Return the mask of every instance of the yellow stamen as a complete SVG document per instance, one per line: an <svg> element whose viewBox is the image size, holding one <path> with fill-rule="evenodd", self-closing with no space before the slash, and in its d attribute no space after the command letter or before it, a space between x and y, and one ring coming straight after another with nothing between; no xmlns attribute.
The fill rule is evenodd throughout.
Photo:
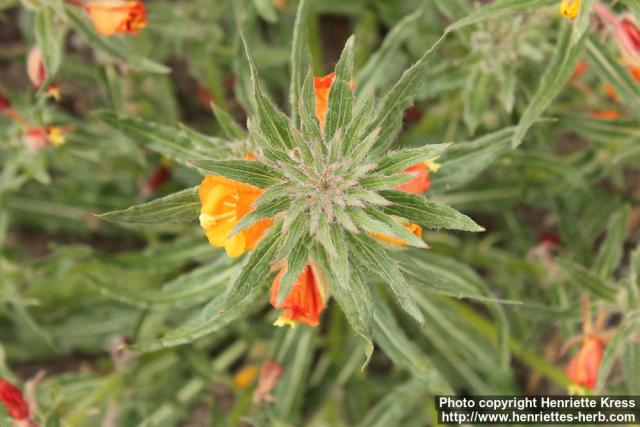
<svg viewBox="0 0 640 427"><path fill-rule="evenodd" d="M297 322L287 318L283 316L279 316L273 324L275 326L281 327L286 326L290 326L294 330L297 326Z"/></svg>
<svg viewBox="0 0 640 427"><path fill-rule="evenodd" d="M235 212L231 211L229 212L223 213L216 215L206 213L202 213L199 217L200 224L202 228L208 228L216 225L218 222L220 220L228 218L233 219L235 216Z"/></svg>
<svg viewBox="0 0 640 427"><path fill-rule="evenodd" d="M429 170L430 171L436 173L440 169L441 165L435 161L437 160L439 156L435 156L435 157L429 160L424 161L423 163Z"/></svg>

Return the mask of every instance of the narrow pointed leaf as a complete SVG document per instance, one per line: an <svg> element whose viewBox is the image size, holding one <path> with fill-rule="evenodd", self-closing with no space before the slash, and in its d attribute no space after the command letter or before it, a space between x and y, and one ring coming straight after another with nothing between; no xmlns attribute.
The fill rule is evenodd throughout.
<svg viewBox="0 0 640 427"><path fill-rule="evenodd" d="M370 237L361 235L355 235L348 233L347 238L352 252L359 261L384 280L392 290L398 300L400 307L413 317L421 326L424 322L424 318L421 311L410 296L410 286L406 281L396 263L389 257L384 249Z"/></svg>
<svg viewBox="0 0 640 427"><path fill-rule="evenodd" d="M257 205L257 207L241 218L231 231L227 237L231 237L239 232L244 230L261 220L268 218L273 218L275 215L288 209L291 204L290 198L285 197L265 203Z"/></svg>
<svg viewBox="0 0 640 427"><path fill-rule="evenodd" d="M411 166L423 161L429 160L441 154L450 147L451 143L445 144L429 144L419 148L402 150L402 151L388 153L379 163L377 168L372 172L375 172L389 175L395 173L400 172Z"/></svg>
<svg viewBox="0 0 640 427"><path fill-rule="evenodd" d="M114 211L109 212L99 215L100 218L108 221L139 224L156 224L186 222L197 220L200 208L200 203L198 195L198 187L196 186L143 204L132 206L124 210Z"/></svg>
<svg viewBox="0 0 640 427"><path fill-rule="evenodd" d="M586 39L586 33L574 44L571 43L571 38L572 30L570 25L563 24L561 29L552 58L551 58L549 66L542 77L537 90L521 117L512 140L512 146L515 147L519 146L529 129L540 117L549 105L559 94L572 74Z"/></svg>
<svg viewBox="0 0 640 427"><path fill-rule="evenodd" d="M336 67L336 73L329 93L328 102L328 109L326 118L325 135L325 140L330 140L338 129L346 127L351 120L353 101L353 93L351 87L351 82L353 77L354 59L354 49L355 37L351 36L346 43Z"/></svg>
<svg viewBox="0 0 640 427"><path fill-rule="evenodd" d="M192 160L191 163L206 174L220 175L230 179L253 185L259 188L265 188L275 184L279 183L282 176L279 171L263 163L257 161L241 160L228 160L224 161L208 160Z"/></svg>
<svg viewBox="0 0 640 427"><path fill-rule="evenodd" d="M291 78L289 98L290 98L290 106L292 114L293 123L298 123L298 104L302 90L305 72L310 62L307 38L306 24L309 7L309 0L301 0L298 5L294 26L290 62L290 70Z"/></svg>
<svg viewBox="0 0 640 427"><path fill-rule="evenodd" d="M263 93L259 84L257 71L254 64L246 41L242 35L241 36L250 68L254 94L257 110L257 114L260 128L267 141L275 148L286 149L293 148L292 139L289 130L288 118L281 112L276 107Z"/></svg>
<svg viewBox="0 0 640 427"><path fill-rule="evenodd" d="M387 190L380 193L383 197L393 204L384 208L384 210L387 214L400 216L429 228L439 228L452 229L475 232L485 231L484 229L467 216L448 206L431 201L423 197L395 190Z"/></svg>
<svg viewBox="0 0 640 427"><path fill-rule="evenodd" d="M232 286L226 298L224 307L233 307L262 287L267 281L268 276L271 274L271 266L276 257L281 240L279 227L274 226L269 231L266 236L262 238L256 247L252 251L239 276Z"/></svg>

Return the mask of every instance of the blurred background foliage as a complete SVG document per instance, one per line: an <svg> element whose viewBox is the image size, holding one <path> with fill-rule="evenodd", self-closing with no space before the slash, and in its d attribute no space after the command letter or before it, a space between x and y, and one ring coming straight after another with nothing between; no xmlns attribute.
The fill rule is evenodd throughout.
<svg viewBox="0 0 640 427"><path fill-rule="evenodd" d="M286 111L289 86L289 55L297 2L293 0L237 0L147 1L148 26L136 36L98 37L80 8L60 0L1 0L0 5L0 93L31 127L56 126L64 131L65 144L32 151L24 144L25 128L6 114L0 117L0 376L21 384L43 370L47 373L37 387L38 419L47 426L362 425L422 425L434 423L433 394L564 394L572 383L562 370L571 353L563 352L563 345L581 331L580 295L588 295L594 315L601 311L615 336L606 347L595 393L640 394L640 345L638 341L638 252L640 137L640 87L622 64L616 42L585 0L585 12L572 24L559 17L559 1L495 1L506 8L482 9L492 2L457 1L314 0L307 23L309 51L316 76L332 71L348 35L356 34L356 91L385 92L451 24L476 17L452 30L437 52L413 107L407 110L397 147L455 141L443 156L427 196L460 209L488 230L482 234L430 231L424 234L431 251L399 251L396 256L414 287L412 294L427 320L424 329L399 311L383 288L374 287L376 302L373 360L363 372L364 346L335 304L330 305L319 328L274 328L275 312L262 301L224 325L167 340L159 351L135 352L122 344L152 341L194 317L216 314L218 301L241 264L210 247L196 222L153 225L116 224L95 216L196 186L200 176L148 140L130 140L95 118L95 110L112 110L168 126L192 144L224 135L209 106L212 101L243 123L252 109L249 72L238 35L242 26L267 91ZM60 102L31 87L26 71L27 54L37 42L55 67L46 78L60 88ZM518 126L534 104L539 111L521 145L513 149ZM606 3L617 12L640 9L635 1ZM573 56L573 64L556 69L554 59ZM11 422L0 406L0 424Z"/></svg>

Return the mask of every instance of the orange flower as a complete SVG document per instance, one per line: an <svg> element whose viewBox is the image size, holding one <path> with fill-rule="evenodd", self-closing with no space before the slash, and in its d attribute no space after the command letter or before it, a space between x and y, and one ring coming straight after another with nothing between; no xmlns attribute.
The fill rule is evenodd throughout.
<svg viewBox="0 0 640 427"><path fill-rule="evenodd" d="M392 244L400 246L407 246L406 242L398 238L382 234L381 233L369 232L368 234L373 237ZM422 238L422 228L417 224L410 223L412 224L405 224L402 226L419 238Z"/></svg>
<svg viewBox="0 0 640 427"><path fill-rule="evenodd" d="M434 159L418 163L405 169L404 173L411 173L415 174L415 177L409 181L394 187L398 190L403 191L408 193L421 194L427 191L431 188L429 171L437 172L440 166Z"/></svg>
<svg viewBox="0 0 640 427"><path fill-rule="evenodd" d="M591 117L601 120L615 120L619 119L621 115L619 111L614 109L606 109L608 110L604 110L594 111L590 112Z"/></svg>
<svg viewBox="0 0 640 427"><path fill-rule="evenodd" d="M86 5L86 9L92 20L95 28L98 33L106 36L110 36L117 33L138 34L140 30L146 26L147 21L145 11L145 7L142 1L110 0L98 0L93 1Z"/></svg>
<svg viewBox="0 0 640 427"><path fill-rule="evenodd" d="M29 407L25 401L21 390L2 378L0 378L0 401L4 406L9 416L17 421L24 421L29 419Z"/></svg>
<svg viewBox="0 0 640 427"><path fill-rule="evenodd" d="M604 344L600 339L593 337L586 337L583 342L582 346L579 351L569 362L565 370L568 377L578 385L590 389L594 389L596 384L600 365L602 361L604 349Z"/></svg>
<svg viewBox="0 0 640 427"><path fill-rule="evenodd" d="M272 219L263 219L244 230L229 237L229 233L240 219L252 210L251 206L254 201L263 191L253 186L218 176L205 176L199 188L199 194L201 205L200 224L212 246L219 247L224 247L229 257L238 257L248 250L253 249L264 233L272 224Z"/></svg>
<svg viewBox="0 0 640 427"><path fill-rule="evenodd" d="M313 80L316 102L316 109L315 113L320 123L321 129L324 129L328 107L329 93L335 77L335 73L332 72L322 77L314 77L314 82ZM355 82L350 82L351 89L355 89Z"/></svg>
<svg viewBox="0 0 640 427"><path fill-rule="evenodd" d="M562 16L566 19L572 20L576 18L580 12L581 4L581 0L562 0L560 7L560 12Z"/></svg>
<svg viewBox="0 0 640 427"><path fill-rule="evenodd" d="M280 326L289 325L295 327L299 322L311 326L318 326L320 320L319 315L325 308L325 297L324 293L325 286L320 276L311 265L307 265L302 272L289 292L280 305L276 305L280 286L280 282L286 271L286 267L281 269L272 284L270 294L270 302L275 308L283 310L283 312L273 325Z"/></svg>
<svg viewBox="0 0 640 427"><path fill-rule="evenodd" d="M628 69L629 71L636 81L640 82L640 66L636 67L629 67Z"/></svg>

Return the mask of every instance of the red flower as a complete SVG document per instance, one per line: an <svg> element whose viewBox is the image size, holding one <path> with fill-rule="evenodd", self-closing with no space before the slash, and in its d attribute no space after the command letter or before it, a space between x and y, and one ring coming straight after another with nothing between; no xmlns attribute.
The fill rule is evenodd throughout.
<svg viewBox="0 0 640 427"><path fill-rule="evenodd" d="M0 377L0 402L4 405L9 416L18 421L28 420L29 416L29 408L23 397L21 390Z"/></svg>
<svg viewBox="0 0 640 427"><path fill-rule="evenodd" d="M583 341L582 346L579 351L569 362L565 370L568 377L577 384L588 389L594 389L596 384L599 371L603 356L604 348L604 343L599 339L595 337L586 337Z"/></svg>
<svg viewBox="0 0 640 427"><path fill-rule="evenodd" d="M298 323L302 323L310 326L318 326L320 320L319 315L325 308L324 297L322 294L323 287L319 279L319 275L314 272L314 268L309 265L307 265L287 295L279 306L276 304L282 278L286 272L286 268L282 268L272 283L270 302L275 308L282 309L283 313L274 324L278 326L289 325L294 326Z"/></svg>

